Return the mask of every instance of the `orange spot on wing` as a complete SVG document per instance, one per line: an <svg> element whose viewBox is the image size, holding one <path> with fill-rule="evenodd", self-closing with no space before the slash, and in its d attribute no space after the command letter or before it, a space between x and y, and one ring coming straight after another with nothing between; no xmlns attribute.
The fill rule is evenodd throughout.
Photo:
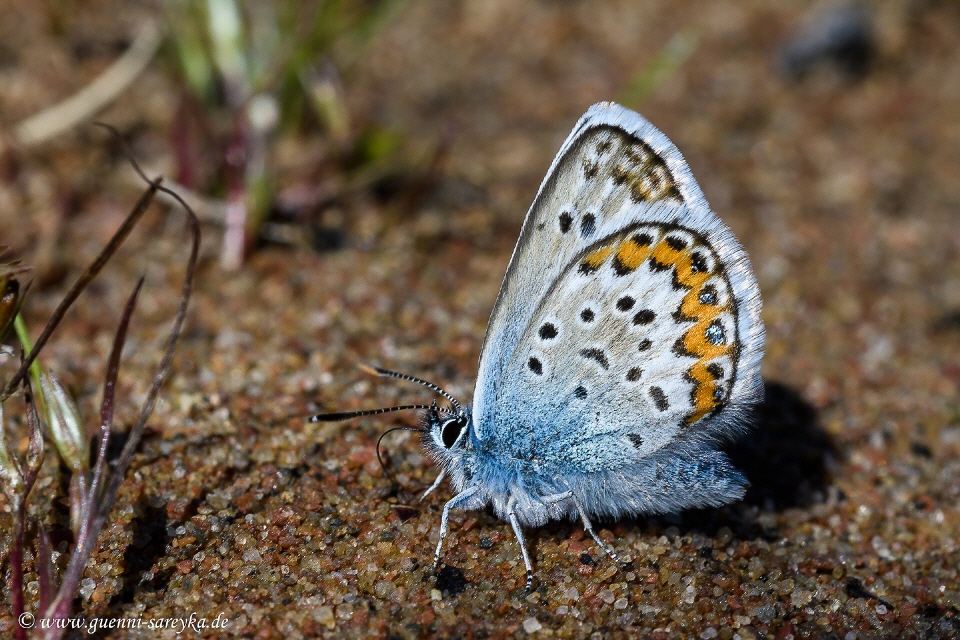
<svg viewBox="0 0 960 640"><path fill-rule="evenodd" d="M661 264L671 266L677 268L683 256L684 250L679 251L669 246L664 239L662 239L654 248L651 255L652 259Z"/></svg>
<svg viewBox="0 0 960 640"><path fill-rule="evenodd" d="M707 369L707 364L701 359L691 367L688 374L695 384L693 398L695 409L686 419L687 424L695 423L715 409L718 404L715 394L718 386L712 375Z"/></svg>
<svg viewBox="0 0 960 640"><path fill-rule="evenodd" d="M592 270L598 269L606 260L610 256L615 247L607 245L609 246L602 246L585 257L581 263L581 265L585 266Z"/></svg>
<svg viewBox="0 0 960 640"><path fill-rule="evenodd" d="M694 385L692 395L693 411L684 418L687 425L693 425L719 408L725 400L723 385L708 369L710 363L718 358L731 356L735 347L735 339L728 338L723 344L714 344L707 339L707 330L716 318L729 310L729 304L705 304L700 301L704 288L710 280L719 285L715 272L706 270L703 258L699 259L695 268L694 253L709 250L695 240L684 238L679 244L677 235L667 232L654 245L637 243L634 233L615 239L595 248L580 261L580 268L583 273L595 272L613 256L613 266L619 276L634 272L647 260L652 260L657 268L668 268L674 273L674 285L687 289L679 309L680 321L692 322L679 341L683 352L697 359L686 373ZM672 239L674 246L667 242L668 238Z"/></svg>
<svg viewBox="0 0 960 640"><path fill-rule="evenodd" d="M640 245L631 237L624 240L619 246L615 258L618 265L623 271L628 272L636 270L651 254L652 248L648 245Z"/></svg>
<svg viewBox="0 0 960 640"><path fill-rule="evenodd" d="M710 325L712 318L704 318L692 326L683 337L683 346L687 352L698 357L702 363L705 360L712 360L716 358L727 354L732 347L729 341L722 344L713 344L706 339L706 332Z"/></svg>
<svg viewBox="0 0 960 640"><path fill-rule="evenodd" d="M660 264L672 267L675 271L677 282L688 290L681 303L680 312L683 317L695 321L682 337L681 342L684 351L697 359L688 371L688 375L694 383L693 397L694 411L684 419L688 425L695 423L719 407L722 399L715 397L719 386L707 368L709 362L717 358L730 355L733 348L733 342L729 340L723 344L716 345L707 340L706 333L714 319L729 308L725 305L710 305L701 303L700 298L704 285L715 275L708 271L693 270L693 252L696 246L689 246L678 250L668 245L665 238L655 246L651 257Z"/></svg>

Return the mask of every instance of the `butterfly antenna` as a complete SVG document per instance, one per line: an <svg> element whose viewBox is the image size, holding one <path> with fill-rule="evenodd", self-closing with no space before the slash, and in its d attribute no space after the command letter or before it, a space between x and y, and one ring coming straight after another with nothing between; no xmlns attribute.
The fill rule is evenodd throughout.
<svg viewBox="0 0 960 640"><path fill-rule="evenodd" d="M437 385L410 375L391 371L359 363L358 367L362 370L372 375L377 375L383 377L392 377L416 383L424 386L438 393L448 400L456 409L458 413L463 411L462 407L456 399L450 394Z"/></svg>
<svg viewBox="0 0 960 640"><path fill-rule="evenodd" d="M387 468L381 455L381 443L385 436L393 432L402 430L407 431L416 431L421 432L426 431L422 428L405 426L401 426L392 428L381 434L377 441L376 450L378 461L384 473L393 485L397 483Z"/></svg>
<svg viewBox="0 0 960 640"><path fill-rule="evenodd" d="M374 415L397 411L410 410L418 410L433 409L445 414L452 415L449 411L436 408L435 405L415 404L367 410L318 414L309 417L307 422L332 422L345 420L363 416Z"/></svg>

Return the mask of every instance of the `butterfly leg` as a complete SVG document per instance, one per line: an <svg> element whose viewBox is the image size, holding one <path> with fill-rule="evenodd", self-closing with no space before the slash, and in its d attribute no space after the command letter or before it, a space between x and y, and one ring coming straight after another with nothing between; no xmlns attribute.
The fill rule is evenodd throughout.
<svg viewBox="0 0 960 640"><path fill-rule="evenodd" d="M579 500L571 492L571 496L577 508L585 529L595 541L618 565L623 566L624 564L612 548L602 541L594 530L585 510Z"/></svg>
<svg viewBox="0 0 960 640"><path fill-rule="evenodd" d="M552 495L542 496L540 498L541 501L546 504L554 504L563 501L572 497L573 495L572 491L567 491L562 493Z"/></svg>
<svg viewBox="0 0 960 640"><path fill-rule="evenodd" d="M519 544L523 560L525 564L527 576L526 583L526 590L530 591L532 587L533 577L532 565L528 553L525 541L519 521L514 511L516 500L512 495L508 500L507 509L507 515Z"/></svg>
<svg viewBox="0 0 960 640"><path fill-rule="evenodd" d="M440 535L434 558L434 569L438 567L443 543L448 531L449 511L454 507L465 501L477 493L478 487L474 486L469 488L458 494L446 503L443 509L441 523Z"/></svg>
<svg viewBox="0 0 960 640"><path fill-rule="evenodd" d="M440 485L442 481L446 475L446 471L447 470L443 469L438 476L434 482L422 495L418 501L421 502Z"/></svg>

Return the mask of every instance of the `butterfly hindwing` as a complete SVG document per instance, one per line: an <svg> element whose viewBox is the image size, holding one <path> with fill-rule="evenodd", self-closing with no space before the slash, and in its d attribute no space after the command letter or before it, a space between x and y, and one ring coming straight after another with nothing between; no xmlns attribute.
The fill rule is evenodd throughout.
<svg viewBox="0 0 960 640"><path fill-rule="evenodd" d="M667 138L639 115L611 103L600 103L587 112L563 146L546 177L526 219L489 324L481 358L474 409L478 439L496 438L513 450L549 455L555 448L585 472L595 464L609 468L611 455L627 463L652 454L683 433L708 432L723 421L713 419L728 405L753 402L760 387L758 365L763 343L759 296L746 256L726 226L712 213L680 153Z"/></svg>

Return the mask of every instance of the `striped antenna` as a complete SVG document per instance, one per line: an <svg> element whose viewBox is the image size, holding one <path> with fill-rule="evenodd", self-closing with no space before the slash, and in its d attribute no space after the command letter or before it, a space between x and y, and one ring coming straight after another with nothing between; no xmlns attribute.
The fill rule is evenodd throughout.
<svg viewBox="0 0 960 640"><path fill-rule="evenodd" d="M454 397L437 385L421 379L405 374L391 371L363 364L358 364L358 367L363 371L371 375L375 375L383 377L392 377L416 383L424 386L438 393L444 397L456 408L457 412L462 412L463 408Z"/></svg>
<svg viewBox="0 0 960 640"><path fill-rule="evenodd" d="M407 405L384 408L346 412L318 414L312 416L308 418L308 422L329 422L340 421L363 416L382 414L389 412L407 410L416 410L433 409L448 415L453 415L452 413L443 409L439 409L434 405L428 405L418 404L416 405Z"/></svg>

